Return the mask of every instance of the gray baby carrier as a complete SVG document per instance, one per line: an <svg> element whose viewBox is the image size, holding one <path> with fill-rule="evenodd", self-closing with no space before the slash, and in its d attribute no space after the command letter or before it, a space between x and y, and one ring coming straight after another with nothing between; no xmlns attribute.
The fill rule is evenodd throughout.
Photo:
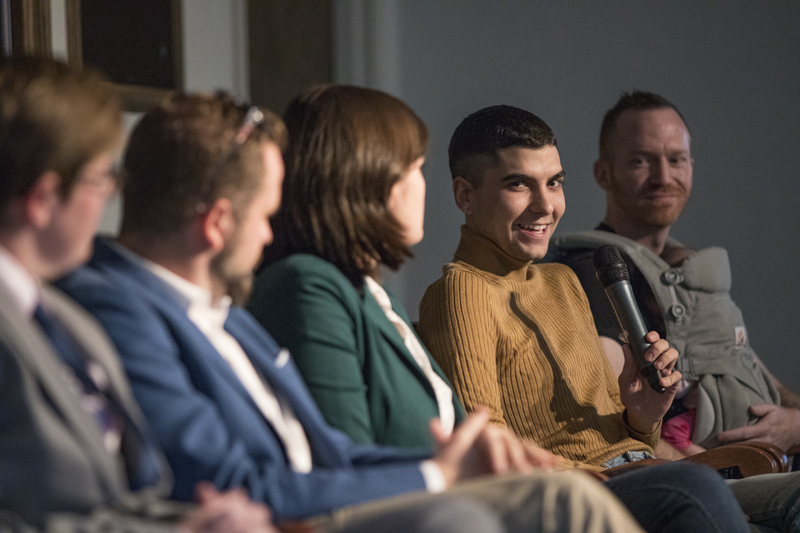
<svg viewBox="0 0 800 533"><path fill-rule="evenodd" d="M605 231L585 231L554 239L554 243L564 251L591 250L605 244L612 244L642 272L658 302L665 323L667 340L681 355L676 366L684 378L697 382L697 415L692 442L711 449L722 444L716 439L717 433L755 423L759 419L749 413L749 405L764 403L780 404L779 393L754 360L755 353L749 344L742 313L730 297L731 275L728 253L721 247L706 248L693 253L678 267L673 267L646 247L624 237ZM679 242L669 238L668 246L683 247Z"/></svg>

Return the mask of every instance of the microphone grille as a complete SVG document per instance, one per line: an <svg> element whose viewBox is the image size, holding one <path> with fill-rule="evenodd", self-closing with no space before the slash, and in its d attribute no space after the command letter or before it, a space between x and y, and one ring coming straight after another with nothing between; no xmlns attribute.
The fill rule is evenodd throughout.
<svg viewBox="0 0 800 533"><path fill-rule="evenodd" d="M596 249L593 255L593 259L596 275L602 286L605 288L619 281L629 281L630 277L627 267L619 252L615 246L608 244Z"/></svg>

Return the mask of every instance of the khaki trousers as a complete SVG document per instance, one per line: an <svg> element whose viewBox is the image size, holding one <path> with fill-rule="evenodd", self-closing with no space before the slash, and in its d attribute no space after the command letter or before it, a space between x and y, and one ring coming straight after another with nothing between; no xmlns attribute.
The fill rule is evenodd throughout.
<svg viewBox="0 0 800 533"><path fill-rule="evenodd" d="M583 472L561 472L548 474L538 471L532 474L486 477L463 483L437 495L419 492L344 508L323 519L320 523L323 528L336 533L412 533L493 533L498 532L584 533L641 532L641 528L621 503L601 484Z"/></svg>

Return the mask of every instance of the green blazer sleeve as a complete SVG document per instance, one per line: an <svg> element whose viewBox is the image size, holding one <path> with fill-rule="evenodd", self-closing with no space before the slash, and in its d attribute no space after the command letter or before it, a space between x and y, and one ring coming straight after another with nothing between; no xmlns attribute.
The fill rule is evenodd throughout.
<svg viewBox="0 0 800 533"><path fill-rule="evenodd" d="M348 434L355 442L407 447L432 447L428 426L430 419L438 417L438 409L433 391L427 379L407 351L400 335L368 292L356 288L334 265L315 256L299 254L287 258L265 269L259 276L248 308L278 342L289 349L311 393L329 424ZM457 420L464 418L460 403L456 408Z"/></svg>

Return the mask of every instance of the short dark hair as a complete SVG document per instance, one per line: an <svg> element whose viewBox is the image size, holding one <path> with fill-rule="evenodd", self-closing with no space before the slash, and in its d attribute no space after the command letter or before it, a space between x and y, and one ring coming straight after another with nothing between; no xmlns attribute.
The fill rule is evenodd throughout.
<svg viewBox="0 0 800 533"><path fill-rule="evenodd" d="M453 133L448 150L450 170L453 178L460 176L466 179L476 187L480 186L484 169L495 158L498 151L509 147L522 147L534 149L540 149L547 146L557 146L557 140L552 130L542 119L530 112L508 105L497 105L482 109L471 114L462 121Z"/></svg>
<svg viewBox="0 0 800 533"><path fill-rule="evenodd" d="M124 161L125 175L122 234L145 236L171 234L184 228L198 215L198 207L208 205L220 198L228 198L232 202L235 216L239 216L249 204L255 192L261 185L264 174L262 148L264 142L273 141L283 150L286 143L286 131L282 121L277 115L263 109L264 122L253 130L241 146L237 146L234 139L251 107L238 103L226 93L208 94L189 94L178 92L168 97L157 107L146 114L135 128L129 141Z"/></svg>
<svg viewBox="0 0 800 533"><path fill-rule="evenodd" d="M275 242L266 252L266 261L270 262L293 253L309 253L330 261L342 271L355 286L362 286L364 274L371 274L379 263L396 270L411 253L403 241L403 225L389 212L388 203L391 190L415 161L427 153L428 131L421 119L401 100L380 91L359 87L336 85L322 85L310 88L291 102L284 117L289 133L289 147L285 156L286 167L281 208L274 220Z"/></svg>
<svg viewBox="0 0 800 533"><path fill-rule="evenodd" d="M657 109L673 109L679 116L688 130L688 124L679 110L675 105L665 98L657 94L649 92L635 90L631 92L623 92L614 106L605 113L601 126L599 144L599 154L601 160L609 160L611 156L611 142L618 118L624 112L630 110L641 111Z"/></svg>
<svg viewBox="0 0 800 533"><path fill-rule="evenodd" d="M1 57L0 62L0 211L4 211L12 201L25 195L45 171L55 171L61 178L59 190L62 197L67 197L71 191L79 170L97 156L116 147L121 140L122 124L120 98L115 88L99 73L90 69L78 70L58 61L36 57Z"/></svg>

